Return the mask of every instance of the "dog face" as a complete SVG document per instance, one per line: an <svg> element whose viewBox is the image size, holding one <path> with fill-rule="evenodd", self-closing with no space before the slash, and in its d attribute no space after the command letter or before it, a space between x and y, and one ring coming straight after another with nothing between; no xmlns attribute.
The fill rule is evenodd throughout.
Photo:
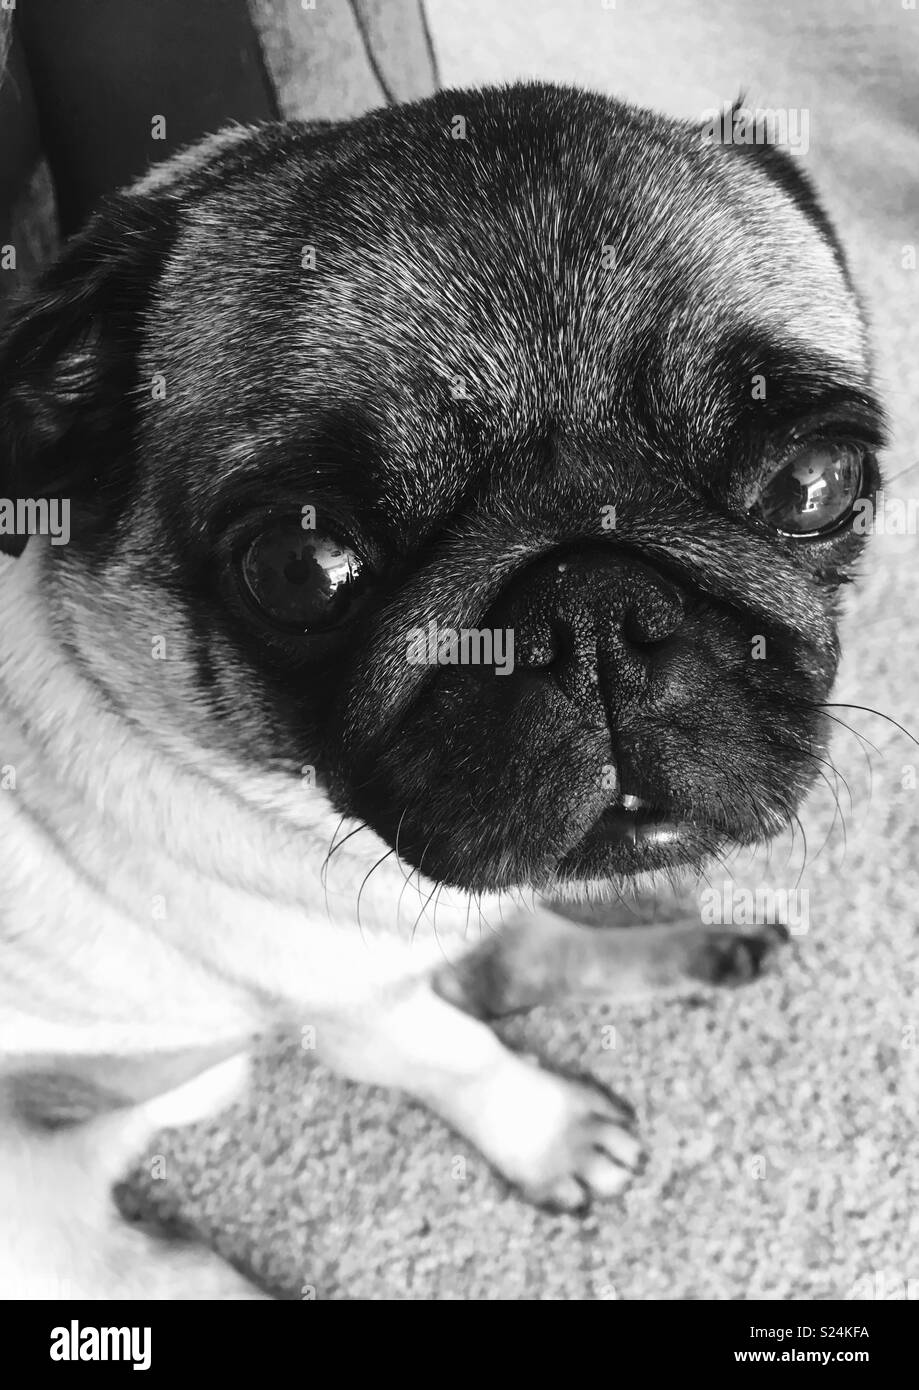
<svg viewBox="0 0 919 1390"><path fill-rule="evenodd" d="M161 745L181 739L200 759L230 757L257 776L297 779L309 768L337 810L365 821L425 875L475 891L531 884L545 890L700 860L726 842L749 842L781 828L818 772L825 740L824 702L837 665L836 601L859 549L852 507L875 488L882 417L872 394L860 311L832 234L792 163L772 148L705 145L699 131L587 94L536 86L439 97L341 126L234 131L183 156L110 202L13 318L2 355L9 496L68 495L72 543L48 550L43 573L63 641ZM443 633L494 633L504 665L444 661Z"/></svg>

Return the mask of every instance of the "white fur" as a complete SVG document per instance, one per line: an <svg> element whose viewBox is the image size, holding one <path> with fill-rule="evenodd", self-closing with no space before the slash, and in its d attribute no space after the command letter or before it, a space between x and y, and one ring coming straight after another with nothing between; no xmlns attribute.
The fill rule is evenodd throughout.
<svg viewBox="0 0 919 1390"><path fill-rule="evenodd" d="M595 1145L583 1138L588 1106L580 1089L511 1057L487 1028L431 993L432 967L476 943L479 908L462 895L406 883L406 871L392 855L371 874L357 911L358 886L387 848L369 831L358 832L330 861L325 884L320 867L340 822L322 796L277 773L257 776L214 756L179 729L137 728L107 702L117 696L128 628L111 627L106 651L84 630L79 651L89 658L102 690L69 660L49 620L47 549L35 538L20 559L0 570L0 621L7 636L0 662L1 766L14 767L16 786L0 792L0 878L5 890L0 927L0 1156L0 1297L258 1297L253 1290L206 1251L181 1253L117 1221L108 1186L162 1125L187 1122L226 1102L243 1079L250 1039L280 1022L315 1028L318 1054L350 1076L407 1089L461 1128L516 1182L573 1204L584 1192L571 1170L580 1166L599 1194L618 1189L635 1142L624 1135L610 1142L620 1157L598 1164ZM89 1058L151 1059L181 1048L214 1056L214 1047L240 1053L166 1095L57 1130L37 1130L18 1113L12 1077ZM616 1134L615 1113L599 1122L601 1139ZM500 903L485 904L497 925Z"/></svg>

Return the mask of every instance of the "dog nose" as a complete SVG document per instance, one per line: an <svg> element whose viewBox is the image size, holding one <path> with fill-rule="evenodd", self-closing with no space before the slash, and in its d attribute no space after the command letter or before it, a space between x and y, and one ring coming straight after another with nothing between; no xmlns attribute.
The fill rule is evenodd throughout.
<svg viewBox="0 0 919 1390"><path fill-rule="evenodd" d="M680 590L645 561L606 550L559 552L520 573L497 602L488 625L513 630L515 668L550 673L570 699L584 709L606 714L644 695L653 679L669 665L684 618L685 600Z"/></svg>

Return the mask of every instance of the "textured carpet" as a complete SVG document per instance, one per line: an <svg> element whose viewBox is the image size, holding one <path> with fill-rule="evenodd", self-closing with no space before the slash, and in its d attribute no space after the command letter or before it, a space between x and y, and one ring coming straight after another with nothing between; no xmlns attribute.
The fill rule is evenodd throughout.
<svg viewBox="0 0 919 1390"><path fill-rule="evenodd" d="M919 1280L919 1171L915 1157L919 1082L919 867L919 748L879 717L836 711L876 747L840 727L833 756L852 793L840 786L845 838L830 789L817 790L805 810L809 924L763 982L717 998L607 1011L540 1012L513 1030L513 1039L559 1063L587 1068L635 1101L652 1157L649 1169L623 1200L582 1220L538 1214L511 1195L470 1149L426 1114L395 1097L334 1080L294 1044L263 1059L251 1101L209 1129L159 1139L166 1178L139 1182L161 1211L176 1214L281 1294L327 1298L827 1298L865 1295L870 1285L896 1297L907 1277ZM748 88L751 104L811 109L811 149L805 159L843 236L873 319L880 377L894 423L894 444L886 459L890 496L907 497L919 488L919 271L904 268L903 246L919 246L919 13L865 4L627 3L608 11L595 0L468 0L462 7L438 0L428 7L445 85L530 75L577 81L688 116ZM876 538L844 632L846 657L837 699L877 707L916 729L919 682L919 540L913 536ZM801 838L737 869L737 882L794 888L804 855Z"/></svg>

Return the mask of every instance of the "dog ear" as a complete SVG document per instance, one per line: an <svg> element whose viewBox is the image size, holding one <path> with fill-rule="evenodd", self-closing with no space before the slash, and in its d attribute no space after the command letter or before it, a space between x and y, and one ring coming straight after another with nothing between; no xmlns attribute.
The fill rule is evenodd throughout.
<svg viewBox="0 0 919 1390"><path fill-rule="evenodd" d="M740 114L753 115L752 128L755 139L732 143L732 149L741 157L749 158L796 205L828 243L851 292L855 293L844 249L833 224L824 209L812 180L800 160L791 154L791 150L771 140L765 112L750 111L746 104L746 94L742 89L732 104L723 108L721 116L721 131L733 130L736 119Z"/></svg>
<svg viewBox="0 0 919 1390"><path fill-rule="evenodd" d="M107 200L85 229L69 242L60 257L10 308L0 331L0 496L13 499L58 495L96 497L115 487L117 471L129 457L135 411L136 362L145 308L175 236L174 202L168 198L122 194Z"/></svg>

